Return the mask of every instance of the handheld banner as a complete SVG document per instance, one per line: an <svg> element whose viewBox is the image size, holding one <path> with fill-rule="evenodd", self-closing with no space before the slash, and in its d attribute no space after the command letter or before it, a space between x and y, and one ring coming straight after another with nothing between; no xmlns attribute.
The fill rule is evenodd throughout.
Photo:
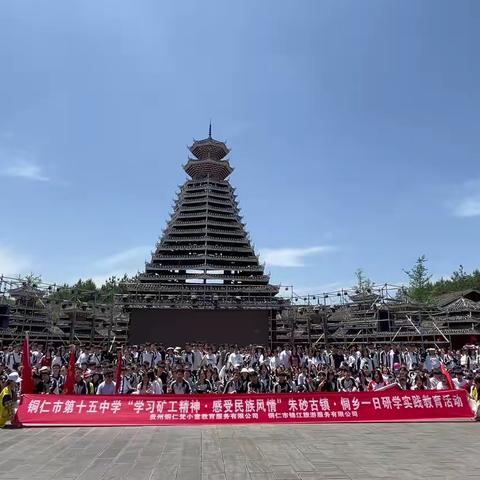
<svg viewBox="0 0 480 480"><path fill-rule="evenodd" d="M219 395L214 394L196 395L114 395L110 396L68 395L24 395L17 413L17 422L24 426L117 426L209 424L286 423L321 423L418 421L474 418L465 390L434 391L405 391L387 390L382 392L342 393Z"/></svg>

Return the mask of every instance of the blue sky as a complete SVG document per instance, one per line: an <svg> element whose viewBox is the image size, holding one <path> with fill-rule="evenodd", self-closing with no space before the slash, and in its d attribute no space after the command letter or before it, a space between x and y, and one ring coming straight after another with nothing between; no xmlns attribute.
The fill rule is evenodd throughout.
<svg viewBox="0 0 480 480"><path fill-rule="evenodd" d="M211 2L105 1L47 2L10 0L0 6L0 173L2 208L0 235L0 273L9 274L35 272L51 283L90 277L100 280L108 275L141 270L169 215L177 186L186 179L182 169L192 137L205 138L212 117L214 137L228 142L235 171L231 177L256 249L263 255L274 282L316 293L354 284L354 271L361 266L377 283L406 281L402 271L424 253L434 276L447 275L461 263L469 270L480 266L479 234L480 212L480 64L478 60L480 9L479 1L404 1L344 0Z"/></svg>

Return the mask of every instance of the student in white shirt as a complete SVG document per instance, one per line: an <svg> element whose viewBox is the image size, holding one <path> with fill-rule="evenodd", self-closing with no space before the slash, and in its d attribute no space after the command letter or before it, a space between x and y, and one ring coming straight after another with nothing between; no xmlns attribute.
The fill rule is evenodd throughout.
<svg viewBox="0 0 480 480"><path fill-rule="evenodd" d="M199 370L201 366L203 358L202 352L201 351L197 345L193 345L192 349L194 356L194 361L192 366L192 370L195 372Z"/></svg>
<svg viewBox="0 0 480 480"><path fill-rule="evenodd" d="M271 371L275 371L280 365L279 358L277 354L274 353L276 352L271 352L271 353L268 357L268 364Z"/></svg>
<svg viewBox="0 0 480 480"><path fill-rule="evenodd" d="M287 346L285 346L283 350L280 352L279 357L279 366L283 366L285 368L289 368L290 364L290 353Z"/></svg>
<svg viewBox="0 0 480 480"><path fill-rule="evenodd" d="M169 393L174 394L189 394L192 392L190 384L184 379L184 369L178 368L176 372L176 377L174 381L170 384L169 389Z"/></svg>
<svg viewBox="0 0 480 480"><path fill-rule="evenodd" d="M436 354L436 352L434 348L431 348L427 349L428 354L424 362L424 367L429 373L436 369L440 368L440 360Z"/></svg>
<svg viewBox="0 0 480 480"><path fill-rule="evenodd" d="M148 371L143 374L141 382L138 384L136 393L142 395L146 394L150 394L159 395L163 393L162 383L160 379L155 377L154 371Z"/></svg>
<svg viewBox="0 0 480 480"><path fill-rule="evenodd" d="M402 363L406 366L408 370L412 370L416 364L417 363L416 359L416 355L415 353L410 351L408 347L407 347L405 351L403 352L402 357Z"/></svg>
<svg viewBox="0 0 480 480"><path fill-rule="evenodd" d="M202 365L207 366L216 366L217 362L217 357L215 353L214 354L211 347L207 347L207 351L203 357L202 361Z"/></svg>
<svg viewBox="0 0 480 480"><path fill-rule="evenodd" d="M146 364L147 368L151 368L153 366L153 362L154 354L149 343L145 347L144 351L141 352L139 356L139 363L144 366Z"/></svg>
<svg viewBox="0 0 480 480"><path fill-rule="evenodd" d="M101 349L98 347L97 346L94 350L94 352L90 353L89 358L89 363L97 365L97 366L101 364L102 356Z"/></svg>
<svg viewBox="0 0 480 480"><path fill-rule="evenodd" d="M195 354L192 350L191 345L187 343L185 346L185 350L183 352L183 360L190 365L191 365L193 370L197 370L194 368L195 360Z"/></svg>
<svg viewBox="0 0 480 480"><path fill-rule="evenodd" d="M358 386L355 380L351 375L350 369L346 369L345 372L344 377L339 379L338 384L338 390L341 392L354 392L358 391Z"/></svg>
<svg viewBox="0 0 480 480"><path fill-rule="evenodd" d="M436 369L434 370L433 371L433 376L429 379L429 383L430 389L434 390L438 390L447 389L446 383L444 380L441 370L437 369Z"/></svg>
<svg viewBox="0 0 480 480"><path fill-rule="evenodd" d="M64 362L63 358L59 352L58 352L53 356L52 363L52 367L56 365L57 365L60 367L62 367L64 363Z"/></svg>
<svg viewBox="0 0 480 480"><path fill-rule="evenodd" d="M22 362L22 355L20 351L20 347L16 346L17 347L14 347L13 351L9 351L6 355L6 364L9 369L14 371L18 370L18 369Z"/></svg>
<svg viewBox="0 0 480 480"><path fill-rule="evenodd" d="M308 373L306 369L304 368L303 368L298 375L296 381L296 385L299 387L303 387L305 386Z"/></svg>
<svg viewBox="0 0 480 480"><path fill-rule="evenodd" d="M239 351L238 346L235 346L234 351L230 354L228 358L227 365L228 367L232 366L233 368L242 367L243 367L244 360L243 356Z"/></svg>
<svg viewBox="0 0 480 480"><path fill-rule="evenodd" d="M460 363L461 367L465 369L469 369L471 360L469 355L468 354L468 350L464 349L462 352L460 359Z"/></svg>
<svg viewBox="0 0 480 480"><path fill-rule="evenodd" d="M37 345L39 346L36 348L34 347L31 353L31 364L33 367L38 366L40 365L41 361L44 356L41 345Z"/></svg>
<svg viewBox="0 0 480 480"><path fill-rule="evenodd" d="M114 395L116 391L116 385L114 381L113 380L114 375L112 371L110 371L105 373L105 380L98 385L96 393L98 395Z"/></svg>
<svg viewBox="0 0 480 480"><path fill-rule="evenodd" d="M470 387L469 380L465 379L463 371L459 369L455 371L455 376L452 380L455 387L455 388L460 390L463 389L468 391Z"/></svg>
<svg viewBox="0 0 480 480"><path fill-rule="evenodd" d="M128 369L126 368L122 368L122 374L120 386L119 391L120 394L126 394L133 393L131 392L136 389L134 389L131 383L131 378L128 374Z"/></svg>
<svg viewBox="0 0 480 480"><path fill-rule="evenodd" d="M77 359L76 364L78 366L84 364L88 364L89 360L90 353L88 348L84 348L86 349L82 349Z"/></svg>

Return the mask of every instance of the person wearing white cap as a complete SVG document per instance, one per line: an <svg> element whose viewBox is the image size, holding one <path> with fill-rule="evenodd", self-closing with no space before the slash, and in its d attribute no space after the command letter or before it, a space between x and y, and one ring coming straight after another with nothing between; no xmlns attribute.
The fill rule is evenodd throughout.
<svg viewBox="0 0 480 480"><path fill-rule="evenodd" d="M176 346L174 350L174 358L173 356L174 365L176 365L182 363L183 363L182 350L183 349L179 346Z"/></svg>
<svg viewBox="0 0 480 480"><path fill-rule="evenodd" d="M249 379L249 369L245 367L241 369L240 374L240 379L242 383L242 387L243 393L246 393L247 391L247 386Z"/></svg>
<svg viewBox="0 0 480 480"><path fill-rule="evenodd" d="M21 380L17 372L13 372L8 375L6 385L0 393L0 427L3 427L8 421L12 422L14 415L14 398L17 387Z"/></svg>

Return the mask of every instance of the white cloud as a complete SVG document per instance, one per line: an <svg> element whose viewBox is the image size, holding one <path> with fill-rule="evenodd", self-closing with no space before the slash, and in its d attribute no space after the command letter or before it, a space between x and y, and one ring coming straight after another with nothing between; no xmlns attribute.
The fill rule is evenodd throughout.
<svg viewBox="0 0 480 480"><path fill-rule="evenodd" d="M455 207L454 212L456 216L463 217L469 217L480 216L480 194L477 196L473 196L464 199L458 203Z"/></svg>
<svg viewBox="0 0 480 480"><path fill-rule="evenodd" d="M125 273L132 276L143 269L145 259L149 257L150 253L150 247L146 246L137 246L98 260L92 264L89 270L82 278L92 278L96 285L100 286L109 278L113 276L122 277Z"/></svg>
<svg viewBox="0 0 480 480"><path fill-rule="evenodd" d="M38 163L36 157L29 151L25 149L12 148L6 145L9 138L13 137L13 132L3 132L0 137L4 144L0 145L0 175L25 179L33 181L46 182L50 181L50 178L44 174L42 168Z"/></svg>
<svg viewBox="0 0 480 480"><path fill-rule="evenodd" d="M103 274L96 275L90 276L89 275L85 276L84 275L84 279L91 279L95 284L98 287L102 286L106 281L112 277L116 277L118 279L123 277L125 273L130 273L128 272L122 271L118 270L120 271L113 271ZM71 283L75 283L78 279L77 279L73 282L69 282ZM137 272L135 270L135 272L131 272L130 274L135 273Z"/></svg>
<svg viewBox="0 0 480 480"><path fill-rule="evenodd" d="M142 262L149 252L150 247L144 246L137 246L104 258L98 261L96 265L107 267L111 267L126 266L127 268L135 262L138 266L138 261L141 257Z"/></svg>
<svg viewBox="0 0 480 480"><path fill-rule="evenodd" d="M51 180L42 173L41 167L37 164L29 160L21 159L17 159L10 165L2 168L1 173L6 176L22 178L35 181L47 182Z"/></svg>
<svg viewBox="0 0 480 480"><path fill-rule="evenodd" d="M30 258L17 253L6 247L0 246L0 274L7 276L13 276L27 273L31 266Z"/></svg>
<svg viewBox="0 0 480 480"><path fill-rule="evenodd" d="M454 215L462 218L480 216L480 180L473 180L468 182L467 182L460 188L456 199L451 204Z"/></svg>
<svg viewBox="0 0 480 480"><path fill-rule="evenodd" d="M305 257L318 254L328 253L336 249L330 246L311 246L313 247L299 248L291 248L263 249L261 252L261 256L267 265L279 267L300 267L305 266Z"/></svg>

